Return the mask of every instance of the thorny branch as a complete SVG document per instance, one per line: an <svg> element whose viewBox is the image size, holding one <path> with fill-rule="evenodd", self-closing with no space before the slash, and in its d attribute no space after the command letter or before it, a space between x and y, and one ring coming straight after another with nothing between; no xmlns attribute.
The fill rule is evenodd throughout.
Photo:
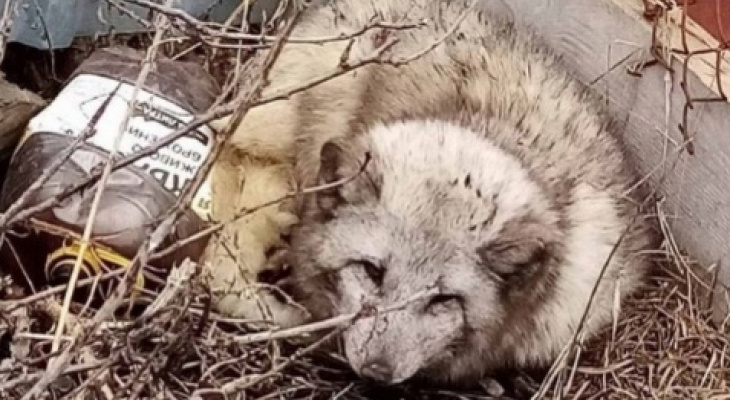
<svg viewBox="0 0 730 400"><path fill-rule="evenodd" d="M444 35L442 39L434 42L432 46L408 57L389 60L382 57L383 53L395 44L395 39L388 40L370 54L362 58L341 63L334 71L327 72L308 81L300 83L294 87L280 89L265 97L251 101L250 108L261 106L274 101L287 99L291 96L370 64L383 63L401 65L419 58L440 44L453 33L454 28ZM189 123L157 141L154 144L112 162L111 172L126 167L143 158L154 154L162 148L187 135L192 131L212 121L229 116L238 110L242 110L243 95L239 94L239 97L229 103L213 109L203 115L196 117ZM6 218L7 222L5 226L11 226L16 223L26 220L34 215L56 206L73 194L86 189L97 182L103 172L94 170L86 181L69 187L57 196L46 200ZM202 172L198 175L205 177Z"/></svg>
<svg viewBox="0 0 730 400"><path fill-rule="evenodd" d="M60 338L66 326L65 321L68 314L82 260L90 241L94 222L106 181L111 173L111 160L116 156L122 137L133 112L137 96L150 70L151 63L155 56L160 41L166 30L164 17L159 17L154 41L143 61L142 70L134 87L130 102L122 123L116 135L112 151L109 155L105 166L101 173L101 185L98 187L92 202L89 218L83 233L80 250L73 268L64 300L63 307L56 329L56 334L52 343L52 351L56 352L60 345ZM71 361L71 350L77 342L73 342L62 352L58 359L51 359L43 376L23 398L23 400L30 400L40 395L46 388L61 373L63 368ZM107 319L109 315L103 315L100 310L103 320ZM123 282L119 287L124 287Z"/></svg>
<svg viewBox="0 0 730 400"><path fill-rule="evenodd" d="M248 209L244 209L229 219L214 224L186 238L181 239L164 249L157 251L150 256L150 260L161 258L173 253L180 248L185 246L190 243L208 236L220 230L225 226L237 220L257 212L262 209L272 206L297 197L324 191L344 185L357 178L357 176L363 173L370 161L370 155L366 154L365 160L361 163L361 167L352 175L327 184L319 185L302 189L298 189L277 198Z"/></svg>
<svg viewBox="0 0 730 400"><path fill-rule="evenodd" d="M419 292L402 301L385 308L379 308L365 312L365 309L355 313L341 315L324 320L281 330L271 330L233 338L233 342L241 344L248 344L279 339L284 339L296 337L324 330L348 325L359 319L372 318L371 313L380 314L385 314L404 309L407 306L418 300L432 296L440 292L434 284L433 286Z"/></svg>
<svg viewBox="0 0 730 400"><path fill-rule="evenodd" d="M59 169L84 142L96 133L96 124L106 110L109 104L121 85L121 82L109 95L100 106L100 107L92 116L88 125L64 150L55 160L24 192L14 203L10 205L0 217L0 226L6 226L10 215L14 215L27 204L28 198L32 195L47 182L50 177L59 170Z"/></svg>
<svg viewBox="0 0 730 400"><path fill-rule="evenodd" d="M197 30L207 36L211 36L217 40L225 39L240 42L240 41L272 43L276 42L279 36L275 36L262 34L254 34L242 32L224 32L223 28L214 23L209 23L203 22L191 16L183 10L175 9L147 0L119 0L124 2L145 7L155 11L166 15L172 19L178 19L188 24L189 27ZM374 17L372 22L352 32L344 33L336 36L326 37L310 37L306 38L290 37L287 39L287 43L315 43L319 44L328 42L349 40L361 36L371 30L376 29L399 30L406 30L420 27L424 25L424 22L414 23L393 23L375 20ZM224 27L228 29L233 29L230 27Z"/></svg>

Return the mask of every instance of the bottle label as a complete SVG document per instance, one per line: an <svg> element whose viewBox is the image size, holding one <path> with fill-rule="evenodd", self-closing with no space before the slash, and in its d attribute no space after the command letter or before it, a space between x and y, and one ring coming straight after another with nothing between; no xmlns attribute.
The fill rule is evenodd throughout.
<svg viewBox="0 0 730 400"><path fill-rule="evenodd" d="M54 132L65 136L78 137L83 133L93 117L113 92L118 89L96 124L96 132L85 141L107 152L113 151L116 139L130 103L134 89L133 85L106 77L90 74L80 74L65 86L53 101L30 121L23 140L37 132ZM185 185L193 179L210 155L214 141L214 134L211 128L204 125L151 154L135 161L134 165L142 169L176 197L180 196ZM128 156L155 145L159 141L189 123L194 117L191 113L172 102L140 88L136 97L136 106L119 143L117 150L120 155ZM205 221L211 220L211 195L210 180L207 176L191 203L191 208Z"/></svg>

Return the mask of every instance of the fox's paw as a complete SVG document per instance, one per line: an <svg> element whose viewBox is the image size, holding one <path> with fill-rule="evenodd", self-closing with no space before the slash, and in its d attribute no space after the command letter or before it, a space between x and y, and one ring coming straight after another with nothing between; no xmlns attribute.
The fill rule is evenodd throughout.
<svg viewBox="0 0 730 400"><path fill-rule="evenodd" d="M275 207L267 207L244 217L226 222L219 235L211 237L204 258L209 277L208 282L213 293L214 303L218 312L231 317L258 320L267 320L279 326L289 326L296 325L305 318L301 310L287 301L271 282L273 276L281 275L285 270L284 264L276 261L284 254L288 244L286 238L292 225L299 221L294 214Z"/></svg>

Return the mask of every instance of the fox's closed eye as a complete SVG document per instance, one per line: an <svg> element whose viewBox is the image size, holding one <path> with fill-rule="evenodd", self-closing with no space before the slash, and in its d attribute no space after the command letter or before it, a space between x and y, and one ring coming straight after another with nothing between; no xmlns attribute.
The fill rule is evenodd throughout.
<svg viewBox="0 0 730 400"><path fill-rule="evenodd" d="M381 266L372 261L363 259L361 260L351 260L348 264L352 266L358 266L364 269L365 272L372 281L379 287L382 283L385 272L385 269Z"/></svg>
<svg viewBox="0 0 730 400"><path fill-rule="evenodd" d="M459 295L449 294L439 294L432 297L429 301L426 306L426 310L431 312L436 310L441 307L448 307L452 305L459 305L463 303L463 297Z"/></svg>

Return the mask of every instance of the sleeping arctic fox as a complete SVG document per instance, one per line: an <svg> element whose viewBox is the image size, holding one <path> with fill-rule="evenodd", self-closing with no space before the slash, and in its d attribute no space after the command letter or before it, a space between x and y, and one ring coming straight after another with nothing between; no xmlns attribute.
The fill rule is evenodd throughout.
<svg viewBox="0 0 730 400"><path fill-rule="evenodd" d="M621 146L616 129L599 98L573 78L557 58L536 37L482 11L468 10L466 2L423 0L333 0L329 5L308 8L291 37L337 37L379 20L387 23L368 30L355 40L287 44L274 65L264 97L283 88L294 87L335 70L344 59L355 60L377 54L388 60L414 59L405 63L372 63L287 98L250 110L230 142L236 151L270 161L238 174L237 158L232 156L216 172L225 194L216 201L222 213L236 205L225 196L240 191L237 181L277 166L267 183L280 192L353 178L347 182L302 198L302 202L271 208L251 218L256 222L229 227L230 236L255 237L262 225L270 243L279 243L278 233L291 233L291 244L284 257L292 273L279 285L305 309L285 305L269 294L265 303L282 326L375 308L394 309L360 317L342 333L346 357L357 374L391 385L412 378L425 378L438 383L469 384L502 367L542 367L551 363L577 330L595 283L621 235L627 233L608 263L583 330L590 335L611 321L615 293L623 298L639 290L651 262L642 253L656 244L655 231L645 217L630 223L641 196L630 190L638 179ZM254 276L267 265L264 244L248 248L249 265L233 280ZM259 316L260 309L241 296L229 295L221 308L238 315ZM423 22L419 28L393 30L385 25ZM233 261L213 267L225 271L236 269Z"/></svg>

